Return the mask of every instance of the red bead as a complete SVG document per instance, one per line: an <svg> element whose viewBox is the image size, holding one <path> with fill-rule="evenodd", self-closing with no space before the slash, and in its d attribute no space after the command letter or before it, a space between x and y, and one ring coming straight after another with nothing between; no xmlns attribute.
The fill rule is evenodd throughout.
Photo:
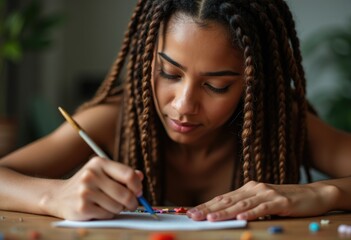
<svg viewBox="0 0 351 240"><path fill-rule="evenodd" d="M28 238L32 240L37 240L41 238L41 235L38 231L32 230L33 231L29 231L28 234Z"/></svg>
<svg viewBox="0 0 351 240"><path fill-rule="evenodd" d="M174 240L175 238L174 234L168 233L155 233L151 234L149 239L152 240Z"/></svg>
<svg viewBox="0 0 351 240"><path fill-rule="evenodd" d="M175 212L178 213L186 213L187 211L187 209L182 207L178 208L174 208Z"/></svg>

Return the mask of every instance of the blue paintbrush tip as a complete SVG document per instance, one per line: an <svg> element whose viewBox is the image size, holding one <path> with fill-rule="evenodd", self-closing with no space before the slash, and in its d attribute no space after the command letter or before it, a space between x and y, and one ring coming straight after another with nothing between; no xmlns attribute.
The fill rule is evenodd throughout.
<svg viewBox="0 0 351 240"><path fill-rule="evenodd" d="M144 206L144 207L148 213L149 212L152 216L152 217L158 220L159 219L154 211L151 206L143 196L139 196L141 197L138 197L138 199L141 205Z"/></svg>

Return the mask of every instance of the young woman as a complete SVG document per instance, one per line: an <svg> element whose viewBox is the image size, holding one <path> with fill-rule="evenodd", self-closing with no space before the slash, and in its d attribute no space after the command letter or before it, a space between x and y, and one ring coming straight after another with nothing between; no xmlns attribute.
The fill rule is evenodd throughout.
<svg viewBox="0 0 351 240"><path fill-rule="evenodd" d="M351 210L351 136L326 125L312 111L305 98L305 81L300 52L293 19L286 3L279 0L140 0L135 9L119 55L110 72L93 99L78 110L74 118L109 155L110 159L97 157L71 126L65 123L48 136L5 156L0 162L0 209L51 215L67 219L78 220L111 218L124 209L135 210L138 204L136 197L143 193L154 205L195 206L188 211L188 216L195 220L255 219L267 215L292 216L305 216L320 215L332 210ZM308 171L312 166L334 179L299 185L299 170L302 166ZM116 80L126 66L126 72L123 83L117 86Z"/></svg>

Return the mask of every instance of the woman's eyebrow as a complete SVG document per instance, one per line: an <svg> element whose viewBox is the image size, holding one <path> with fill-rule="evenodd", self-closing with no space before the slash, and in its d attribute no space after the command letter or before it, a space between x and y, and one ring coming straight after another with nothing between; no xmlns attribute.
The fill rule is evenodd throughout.
<svg viewBox="0 0 351 240"><path fill-rule="evenodd" d="M207 72L201 73L202 76L239 76L242 75L238 72L233 71L229 70L221 70L223 71ZM158 53L161 58L173 65L185 71L186 71L187 68L184 66L183 66L174 60L166 54L162 52L160 52Z"/></svg>
<svg viewBox="0 0 351 240"><path fill-rule="evenodd" d="M164 53L162 52L157 53L159 54L161 58L162 58L171 64L185 71L186 69L187 68L178 63L174 60Z"/></svg>
<svg viewBox="0 0 351 240"><path fill-rule="evenodd" d="M209 72L201 73L202 76L239 76L242 75L238 72L233 71L229 70L222 70L224 71Z"/></svg>

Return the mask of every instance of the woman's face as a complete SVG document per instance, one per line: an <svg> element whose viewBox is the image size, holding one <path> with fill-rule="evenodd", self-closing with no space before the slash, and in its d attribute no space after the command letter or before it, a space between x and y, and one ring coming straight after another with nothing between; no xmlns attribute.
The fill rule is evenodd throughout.
<svg viewBox="0 0 351 240"><path fill-rule="evenodd" d="M154 99L158 114L168 135L173 141L184 144L195 144L219 134L223 132L225 123L231 118L239 102L243 88L243 61L242 52L233 47L229 39L229 33L225 27L215 22L210 23L205 27L200 26L189 17L183 15L176 17L172 17L158 39L158 46L155 55L153 78L152 83Z"/></svg>

